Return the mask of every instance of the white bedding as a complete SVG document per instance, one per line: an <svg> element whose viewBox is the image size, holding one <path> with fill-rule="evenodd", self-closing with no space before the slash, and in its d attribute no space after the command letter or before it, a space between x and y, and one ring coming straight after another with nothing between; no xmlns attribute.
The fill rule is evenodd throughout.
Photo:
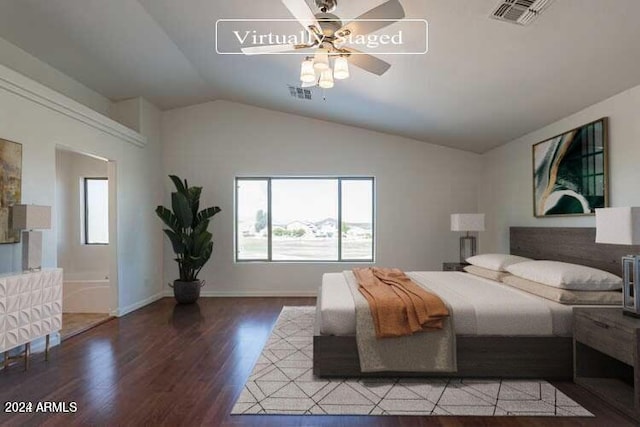
<svg viewBox="0 0 640 427"><path fill-rule="evenodd" d="M572 336L572 307L560 304L538 297L491 280L460 272L409 272L407 273L417 284L423 284L438 294L452 307L454 328L457 335L529 336ZM327 335L355 335L355 305L343 273L328 273L323 275L322 286L319 293L320 333Z"/></svg>

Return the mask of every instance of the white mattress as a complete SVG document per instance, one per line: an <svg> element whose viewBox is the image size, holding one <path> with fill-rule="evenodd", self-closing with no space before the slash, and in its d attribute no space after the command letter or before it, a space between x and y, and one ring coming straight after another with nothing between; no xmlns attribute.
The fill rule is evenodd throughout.
<svg viewBox="0 0 640 427"><path fill-rule="evenodd" d="M421 284L436 293L449 304L453 312L454 329L457 335L512 336L572 336L572 306L559 304L491 280L460 272L408 272L407 274L417 283ZM343 273L328 273L323 275L322 285L318 299L321 335L355 335L355 307L352 295Z"/></svg>

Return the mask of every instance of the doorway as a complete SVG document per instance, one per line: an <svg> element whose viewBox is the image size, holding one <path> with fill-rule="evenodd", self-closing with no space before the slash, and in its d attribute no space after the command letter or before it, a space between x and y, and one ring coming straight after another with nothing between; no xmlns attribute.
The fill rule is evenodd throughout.
<svg viewBox="0 0 640 427"><path fill-rule="evenodd" d="M57 237L57 252L58 266L63 269L63 315L61 335L62 341L111 319L117 305L117 280L112 273L115 254L113 236L115 236L115 209L111 206L115 200L114 190L115 165L105 159L57 146L56 153L56 198L54 219Z"/></svg>

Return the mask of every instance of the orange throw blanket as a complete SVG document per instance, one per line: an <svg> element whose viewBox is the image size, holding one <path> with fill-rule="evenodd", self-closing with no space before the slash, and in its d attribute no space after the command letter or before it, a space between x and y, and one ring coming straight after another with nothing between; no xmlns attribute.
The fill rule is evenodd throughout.
<svg viewBox="0 0 640 427"><path fill-rule="evenodd" d="M442 329L443 325L443 319L449 316L449 311L440 297L427 291L415 283L399 269L391 268L354 268L353 272L359 284L359 290L368 302L375 326L377 338L400 337L423 331Z"/></svg>

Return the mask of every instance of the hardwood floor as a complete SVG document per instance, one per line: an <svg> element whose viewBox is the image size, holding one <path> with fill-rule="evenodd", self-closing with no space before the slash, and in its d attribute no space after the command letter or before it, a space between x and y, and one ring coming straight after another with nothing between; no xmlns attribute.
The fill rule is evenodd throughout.
<svg viewBox="0 0 640 427"><path fill-rule="evenodd" d="M86 331L107 321L113 319L112 315L99 313L62 313L62 328L60 332L61 340L65 340Z"/></svg>
<svg viewBox="0 0 640 427"><path fill-rule="evenodd" d="M523 426L541 425L564 426L631 426L636 424L582 389L570 383L554 383L557 387L595 414L597 418L473 417L445 417L233 416L229 413L268 337L282 305L313 305L313 298L203 298L196 306L176 306L172 299L166 298L122 318L112 320L80 335L70 338L52 350L50 361L45 363L41 354L34 355L29 371L25 372L18 365L0 373L0 425L17 425L72 426L76 425L259 426ZM57 414L6 414L3 410L5 401L60 401L77 403L77 412Z"/></svg>

